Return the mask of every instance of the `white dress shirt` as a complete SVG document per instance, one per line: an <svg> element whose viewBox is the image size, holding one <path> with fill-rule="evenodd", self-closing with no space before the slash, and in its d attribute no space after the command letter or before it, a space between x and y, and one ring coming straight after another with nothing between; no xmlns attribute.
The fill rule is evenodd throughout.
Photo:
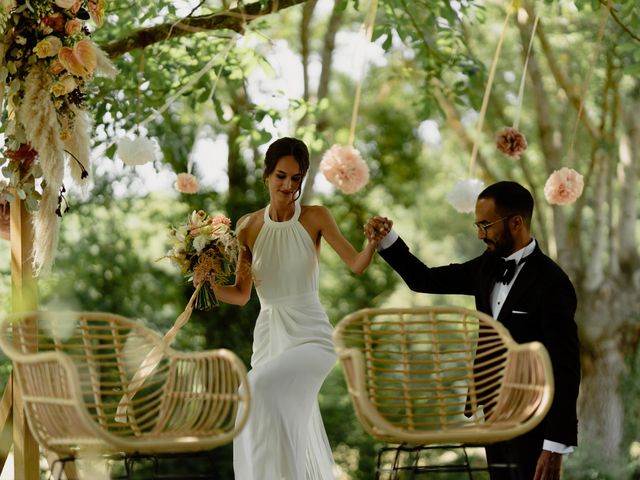
<svg viewBox="0 0 640 480"><path fill-rule="evenodd" d="M519 273L524 265L524 263L519 263L521 259L529 255L535 250L536 244L535 238L529 244L504 259L507 260L516 260L517 266L514 275L510 283L506 285L498 281L492 290L490 297L490 301L493 317L497 318L513 284ZM565 445L561 443L544 439L543 450L561 454L573 453L575 447ZM388 248L400 237L392 228L387 235L380 241L377 247L378 251Z"/></svg>

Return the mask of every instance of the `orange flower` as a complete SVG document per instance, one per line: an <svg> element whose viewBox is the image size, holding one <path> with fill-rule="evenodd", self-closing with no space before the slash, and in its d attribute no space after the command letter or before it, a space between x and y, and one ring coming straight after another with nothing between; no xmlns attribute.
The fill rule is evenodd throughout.
<svg viewBox="0 0 640 480"><path fill-rule="evenodd" d="M69 35L73 35L78 33L81 32L82 28L82 22L78 19L71 19L66 22L65 27L65 32Z"/></svg>
<svg viewBox="0 0 640 480"><path fill-rule="evenodd" d="M104 20L104 16L106 5L106 0L89 0L88 4L89 12L91 18L98 27L102 26Z"/></svg>
<svg viewBox="0 0 640 480"><path fill-rule="evenodd" d="M53 60L49 66L49 70L52 74L57 75L61 73L66 69L64 67L57 58Z"/></svg>
<svg viewBox="0 0 640 480"><path fill-rule="evenodd" d="M91 75L94 71L97 65L97 57L95 49L89 40L83 39L77 43L73 48L63 47L58 54L58 59L64 68L70 73L77 76L83 77Z"/></svg>

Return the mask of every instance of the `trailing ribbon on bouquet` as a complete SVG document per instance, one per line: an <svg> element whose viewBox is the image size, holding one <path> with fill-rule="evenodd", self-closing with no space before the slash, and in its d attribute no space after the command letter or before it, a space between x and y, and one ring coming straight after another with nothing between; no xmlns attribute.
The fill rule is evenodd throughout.
<svg viewBox="0 0 640 480"><path fill-rule="evenodd" d="M174 340L178 332L189 320L192 313L195 301L200 291L205 285L205 281L198 284L187 305L183 312L179 315L171 329L166 333L162 339L160 344L154 346L141 363L131 380L126 390L118 404L115 420L120 423L126 423L130 418L129 412L134 397L140 389L148 377L152 375L161 361L164 355L166 350Z"/></svg>

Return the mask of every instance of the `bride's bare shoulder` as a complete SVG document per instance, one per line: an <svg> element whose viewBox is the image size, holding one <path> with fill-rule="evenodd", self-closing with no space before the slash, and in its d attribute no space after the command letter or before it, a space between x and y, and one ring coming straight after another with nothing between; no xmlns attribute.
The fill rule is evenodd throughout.
<svg viewBox="0 0 640 480"><path fill-rule="evenodd" d="M331 215L329 211L326 207L319 205L301 205L301 214L300 218L306 217L310 219L318 221L323 219L327 217L327 215Z"/></svg>

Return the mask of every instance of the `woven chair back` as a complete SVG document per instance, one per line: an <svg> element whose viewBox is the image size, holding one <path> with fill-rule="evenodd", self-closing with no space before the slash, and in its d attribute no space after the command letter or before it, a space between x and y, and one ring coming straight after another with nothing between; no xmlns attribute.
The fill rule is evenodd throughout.
<svg viewBox="0 0 640 480"><path fill-rule="evenodd" d="M29 312L7 317L0 328L0 346L11 359L24 396L28 420L36 438L53 450L71 451L75 448L85 448L94 444L110 450L148 452L203 450L230 441L246 420L249 392L239 386L246 380L246 371L242 363L231 351L223 350L184 354L167 347L161 362L130 401L127 418L116 420L118 404L125 394L131 394L129 387L132 378L147 354L160 343L160 336L138 323L113 314L90 312ZM177 441L181 436L183 445Z"/></svg>
<svg viewBox="0 0 640 480"><path fill-rule="evenodd" d="M553 379L548 354L540 343L517 345L503 326L485 314L457 307L434 307L409 309L365 309L348 316L335 327L334 339L357 415L367 431L377 438L390 442L423 444L432 443L489 443L514 437L537 425L548 411L553 396Z"/></svg>

